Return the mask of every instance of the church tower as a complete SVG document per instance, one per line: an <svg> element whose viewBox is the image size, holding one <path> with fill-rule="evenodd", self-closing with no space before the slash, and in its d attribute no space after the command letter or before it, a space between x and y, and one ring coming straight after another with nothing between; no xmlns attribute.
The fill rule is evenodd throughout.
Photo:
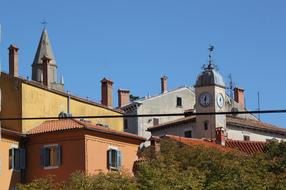
<svg viewBox="0 0 286 190"><path fill-rule="evenodd" d="M43 83L43 75L44 77L43 68L43 62L42 58L45 56L49 58L50 59L48 67L49 68L48 75L48 82L52 89L53 88L59 90L63 90L63 84L58 83L57 78L57 66L55 58L53 53L51 44L49 39L47 30L44 28L42 32L41 36L36 53L32 66L32 80L42 83Z"/></svg>
<svg viewBox="0 0 286 190"><path fill-rule="evenodd" d="M210 52L209 57L209 62L207 66L203 69L202 73L198 76L195 87L196 103L195 107L197 113L212 112L225 112L225 98L226 100L225 84L222 77L216 69L214 64L212 62L211 53L214 49L212 45L209 49ZM216 128L223 127L225 130L226 126L226 115L196 115L196 126L194 130L194 138L200 138L215 139L216 135Z"/></svg>

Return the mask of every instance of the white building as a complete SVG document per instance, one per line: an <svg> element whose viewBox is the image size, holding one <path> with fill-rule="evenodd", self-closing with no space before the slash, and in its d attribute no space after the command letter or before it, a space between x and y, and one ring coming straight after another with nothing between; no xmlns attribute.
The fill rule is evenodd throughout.
<svg viewBox="0 0 286 190"><path fill-rule="evenodd" d="M226 115L220 114L222 115L201 115L191 116L170 121L165 123L161 123L148 129L152 134L152 136L174 135L202 139L200 138L212 139L212 140L216 138L216 128L223 128L227 139L235 140L254 141L282 140L286 140L286 129L269 124L261 122L257 118L250 114ZM204 69L197 79L195 87L195 112L199 113L208 112L242 111L246 110L244 104L244 93L242 89L236 88L234 90L234 100L227 95L224 81L221 75L214 69L214 65L210 61L209 65Z"/></svg>
<svg viewBox="0 0 286 190"><path fill-rule="evenodd" d="M156 114L179 113L184 113L185 110L192 109L194 108L195 100L195 96L194 89L187 87L180 87L176 89L167 91L167 77L161 77L161 93L157 95L145 97L134 101L120 108L124 111L126 115L151 114ZM151 133L147 131L148 128L166 122L181 118L184 118L184 116L172 116L168 117L139 117L129 118L125 119L125 131L131 133L147 138L147 139L151 137ZM118 99L123 99L125 98L120 98L120 94ZM120 92L122 93L122 89Z"/></svg>

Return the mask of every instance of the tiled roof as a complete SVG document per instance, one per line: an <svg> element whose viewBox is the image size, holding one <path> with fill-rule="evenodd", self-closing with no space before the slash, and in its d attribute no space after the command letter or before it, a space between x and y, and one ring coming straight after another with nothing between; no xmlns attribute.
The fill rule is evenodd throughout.
<svg viewBox="0 0 286 190"><path fill-rule="evenodd" d="M209 148L214 148L221 151L226 152L227 152L231 151L235 149L248 154L252 154L260 152L263 152L267 143L266 142L252 141L246 141L230 140L226 140L225 142L225 146L220 145L215 143L216 142L212 142L201 139L188 138L170 135L167 135L163 137L166 137L176 141L184 144L190 146L195 146L200 145Z"/></svg>
<svg viewBox="0 0 286 190"><path fill-rule="evenodd" d="M178 125L176 124L186 123L190 121L195 121L196 117L197 116L188 116L190 117L186 117L170 121L159 124L148 128L148 129L146 130L151 131L167 127L171 126L175 124Z"/></svg>
<svg viewBox="0 0 286 190"><path fill-rule="evenodd" d="M252 154L260 152L263 152L267 143L266 142L252 141L246 141L230 140L226 140L225 142L225 146L230 147L228 148L233 148L246 153L248 154Z"/></svg>
<svg viewBox="0 0 286 190"><path fill-rule="evenodd" d="M286 134L286 129L284 128L277 127L277 126L266 123L259 121L247 119L243 119L234 117L227 117L227 124L229 125L233 125L243 127L249 127L260 130L265 130L275 132Z"/></svg>
<svg viewBox="0 0 286 190"><path fill-rule="evenodd" d="M201 139L188 138L184 137L177 136L171 135L167 135L162 138L164 138L165 137L176 141L189 146L202 146L208 148L214 148L221 151L226 152L232 151L233 149L217 144L214 142L209 141Z"/></svg>
<svg viewBox="0 0 286 190"><path fill-rule="evenodd" d="M232 125L240 127L250 128L260 130L264 130L282 134L286 134L286 129L284 128L277 127L277 126L266 123L259 121L249 119L245 119L234 117L227 116L226 119L227 125ZM197 116L190 116L188 117L182 118L167 122L151 127L148 128L148 131L158 130L163 128L172 126L188 122L195 121L196 117Z"/></svg>
<svg viewBox="0 0 286 190"><path fill-rule="evenodd" d="M53 132L58 131L70 130L77 129L86 129L109 134L131 138L137 139L145 142L145 138L132 134L124 132L114 130L101 126L96 125L89 123L80 121L73 119L61 119L59 120L45 121L40 125L28 131L27 134L30 135L36 134Z"/></svg>

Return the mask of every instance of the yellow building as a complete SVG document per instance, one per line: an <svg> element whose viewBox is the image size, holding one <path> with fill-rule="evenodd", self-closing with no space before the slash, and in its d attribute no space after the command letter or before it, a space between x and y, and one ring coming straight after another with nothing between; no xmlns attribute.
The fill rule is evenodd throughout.
<svg viewBox="0 0 286 190"><path fill-rule="evenodd" d="M6 118L51 117L57 117L61 113L62 115L83 116L117 115L123 115L120 111L112 108L112 81L106 79L102 80L102 104L98 103L78 97L64 91L64 86L63 81L59 82L57 80L57 67L50 43L48 38L47 31L43 30L35 58L32 67L32 80L28 80L18 76L18 48L14 45L9 46L9 73L1 72L0 81L0 88L2 92L0 118ZM45 120L8 120L6 121L2 121L2 126L3 128L24 133L30 129L35 127L42 123ZM90 119L91 123L102 125L116 130L123 131L123 118L100 118L98 119Z"/></svg>

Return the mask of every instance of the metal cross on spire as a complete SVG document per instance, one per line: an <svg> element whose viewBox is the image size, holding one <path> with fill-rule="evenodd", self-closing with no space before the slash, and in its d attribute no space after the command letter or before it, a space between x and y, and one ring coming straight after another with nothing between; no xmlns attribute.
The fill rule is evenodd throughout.
<svg viewBox="0 0 286 190"><path fill-rule="evenodd" d="M42 22L39 22L43 25L43 29L46 29L46 26L48 23L45 18L44 18Z"/></svg>

